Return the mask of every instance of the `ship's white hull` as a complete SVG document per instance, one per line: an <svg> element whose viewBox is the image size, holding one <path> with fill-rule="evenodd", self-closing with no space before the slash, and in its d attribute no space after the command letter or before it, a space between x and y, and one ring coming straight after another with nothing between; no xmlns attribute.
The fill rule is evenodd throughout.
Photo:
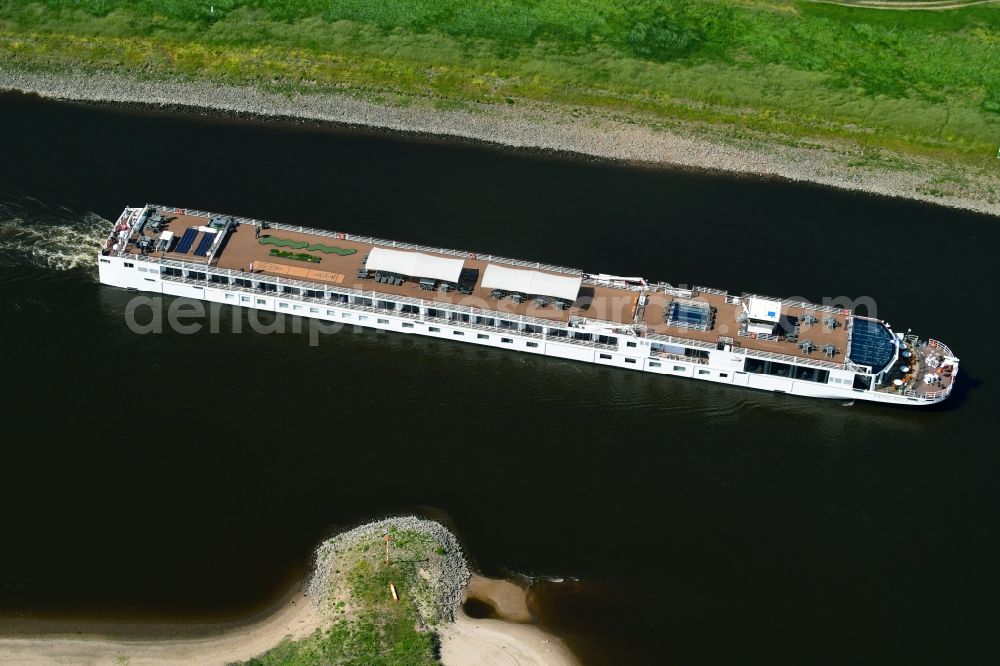
<svg viewBox="0 0 1000 666"><path fill-rule="evenodd" d="M617 345L552 339L545 333L527 333L429 317L423 307L419 313L403 313L326 299L303 297L287 293L262 292L238 286L163 274L160 263L141 257L99 255L98 264L101 283L116 287L284 314L411 335L421 335L519 352L592 363L654 374L688 378L798 396L846 401L859 400L918 406L938 403L947 396L930 399L853 388L855 373L845 370L831 369L826 383L744 372L745 351L707 350L708 358L697 361L680 356L652 352L650 340L630 334L616 334ZM433 305L439 310L448 308L439 304Z"/></svg>

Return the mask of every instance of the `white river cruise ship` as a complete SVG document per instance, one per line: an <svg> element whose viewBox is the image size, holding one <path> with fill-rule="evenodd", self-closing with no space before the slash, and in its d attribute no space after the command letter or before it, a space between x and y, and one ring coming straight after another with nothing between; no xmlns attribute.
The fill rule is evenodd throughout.
<svg viewBox="0 0 1000 666"><path fill-rule="evenodd" d="M391 331L433 337L646 372L818 398L858 400L917 406L938 403L951 395L960 362L943 342L893 331L887 323L835 307L749 294L736 295L705 287L680 288L639 278L613 276L472 252L450 250L160 205L124 209L97 258L102 284Z"/></svg>

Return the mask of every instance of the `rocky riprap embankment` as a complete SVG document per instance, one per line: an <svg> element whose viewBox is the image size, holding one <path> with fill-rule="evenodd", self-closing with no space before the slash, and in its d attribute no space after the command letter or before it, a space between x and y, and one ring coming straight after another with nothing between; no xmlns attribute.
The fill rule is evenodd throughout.
<svg viewBox="0 0 1000 666"><path fill-rule="evenodd" d="M105 73L22 71L0 62L0 91L15 90L61 99L171 108L187 107L267 118L285 118L489 142L516 148L532 148L657 165L673 165L813 182L840 188L920 200L999 215L996 173L916 157L867 152L863 146L769 136L743 127L674 122L667 127L656 117L625 118L593 109L574 109L519 100L515 105L463 102L448 109L435 108L434 99L406 99L407 104L394 104L391 92L380 91L377 101L366 99L364 91L351 89L291 95L249 87L226 85L203 80L145 79L123 74Z"/></svg>
<svg viewBox="0 0 1000 666"><path fill-rule="evenodd" d="M471 576L460 545L454 535L440 523L412 516L385 519L364 524L329 539L318 547L314 574L309 583L307 593L317 607L323 608L329 600L329 596L337 587L336 573L338 557L359 546L367 546L379 549L384 548L384 537L391 529L400 534L410 532L429 537L437 544L433 547L425 548L423 554L426 559L420 563L429 587L434 608L421 614L435 616L441 621L451 621L462 603L464 592Z"/></svg>

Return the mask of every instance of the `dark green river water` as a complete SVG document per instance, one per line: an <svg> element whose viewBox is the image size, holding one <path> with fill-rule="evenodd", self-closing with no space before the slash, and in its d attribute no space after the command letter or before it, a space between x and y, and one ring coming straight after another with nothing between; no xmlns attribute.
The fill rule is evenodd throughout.
<svg viewBox="0 0 1000 666"><path fill-rule="evenodd" d="M322 539L354 522L414 510L449 522L482 572L535 577L538 620L594 664L833 664L996 663L998 656L998 483L994 259L1000 236L996 218L782 182L638 168L316 128L113 111L6 96L0 100L0 339L5 390L0 499L5 510L0 553L0 613L11 615L189 619L241 615L263 606L309 569L311 551ZM963 361L957 392L942 407L923 411L795 398L423 339L345 330L310 346L305 334L232 333L232 320L246 314L226 310L219 333L136 335L125 326L126 292L96 284L92 253L121 209L147 200L669 281L783 296L871 298L891 325L945 341Z"/></svg>

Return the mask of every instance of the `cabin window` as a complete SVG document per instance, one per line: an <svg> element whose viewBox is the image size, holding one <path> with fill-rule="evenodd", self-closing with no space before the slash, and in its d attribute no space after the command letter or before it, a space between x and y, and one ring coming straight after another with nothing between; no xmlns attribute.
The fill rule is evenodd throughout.
<svg viewBox="0 0 1000 666"><path fill-rule="evenodd" d="M802 366L794 366L794 379L809 381L820 383L827 383L829 376L829 372L828 371L812 367Z"/></svg>
<svg viewBox="0 0 1000 666"><path fill-rule="evenodd" d="M501 338L501 343L507 344L511 344L513 343L513 339L509 338Z"/></svg>
<svg viewBox="0 0 1000 666"><path fill-rule="evenodd" d="M485 334L477 334L477 339L489 339L489 335Z"/></svg>
<svg viewBox="0 0 1000 666"><path fill-rule="evenodd" d="M710 371L708 370L703 369L699 369L698 374L701 375L706 375L710 374Z"/></svg>
<svg viewBox="0 0 1000 666"><path fill-rule="evenodd" d="M429 332L438 333L439 333L441 329L438 327L430 327L428 328Z"/></svg>
<svg viewBox="0 0 1000 666"><path fill-rule="evenodd" d="M661 367L661 364L658 362L651 362L653 361L649 362L649 367L653 368L657 368Z"/></svg>
<svg viewBox="0 0 1000 666"><path fill-rule="evenodd" d="M279 308L286 309L290 306L289 305L288 303L279 303Z"/></svg>
<svg viewBox="0 0 1000 666"><path fill-rule="evenodd" d="M681 372L685 371L685 367L683 366L673 365L673 370L677 372Z"/></svg>
<svg viewBox="0 0 1000 666"><path fill-rule="evenodd" d="M380 318L376 320L378 324L389 324L389 320L387 319Z"/></svg>
<svg viewBox="0 0 1000 666"><path fill-rule="evenodd" d="M632 341L630 341L626 343L627 347L633 348L637 347L637 343Z"/></svg>
<svg viewBox="0 0 1000 666"><path fill-rule="evenodd" d="M134 266L134 264L129 262L125 262L124 265L124 267L129 268L133 268Z"/></svg>
<svg viewBox="0 0 1000 666"><path fill-rule="evenodd" d="M526 343L527 347L532 348L536 348L539 346L537 342L530 342L530 341Z"/></svg>
<svg viewBox="0 0 1000 666"><path fill-rule="evenodd" d="M609 360L611 360L611 355L602 353L598 356L602 359Z"/></svg>
<svg viewBox="0 0 1000 666"><path fill-rule="evenodd" d="M266 301L267 300L258 298L257 300L256 298L256 303L261 305L266 304Z"/></svg>
<svg viewBox="0 0 1000 666"><path fill-rule="evenodd" d="M454 332L453 330L453 335L460 336L464 336L464 332L456 330Z"/></svg>
<svg viewBox="0 0 1000 666"><path fill-rule="evenodd" d="M636 359L632 358L627 358L626 357L625 362L629 364L634 364L636 363Z"/></svg>
<svg viewBox="0 0 1000 666"><path fill-rule="evenodd" d="M403 322L402 327L405 328L414 328L414 324L410 322Z"/></svg>
<svg viewBox="0 0 1000 666"><path fill-rule="evenodd" d="M720 378L726 378L729 376L728 373L720 373Z"/></svg>

